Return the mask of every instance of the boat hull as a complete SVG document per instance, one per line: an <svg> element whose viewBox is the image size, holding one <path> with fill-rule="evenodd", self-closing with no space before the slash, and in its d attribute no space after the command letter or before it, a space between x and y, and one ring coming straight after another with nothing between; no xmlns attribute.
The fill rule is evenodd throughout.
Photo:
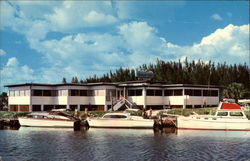
<svg viewBox="0 0 250 161"><path fill-rule="evenodd" d="M154 121L152 120L136 120L118 119L107 119L99 118L95 118L93 119L89 119L87 120L90 127L99 128L147 128L152 129L154 124Z"/></svg>
<svg viewBox="0 0 250 161"><path fill-rule="evenodd" d="M185 117L181 116L177 118L177 128L179 129L183 129L202 130L219 130L238 131L250 131L250 120L244 119L238 118L240 119L234 118L230 118L208 117Z"/></svg>
<svg viewBox="0 0 250 161"><path fill-rule="evenodd" d="M74 121L70 120L50 120L40 119L24 118L20 118L18 119L21 126L32 127L58 127L69 128L73 128L74 126Z"/></svg>

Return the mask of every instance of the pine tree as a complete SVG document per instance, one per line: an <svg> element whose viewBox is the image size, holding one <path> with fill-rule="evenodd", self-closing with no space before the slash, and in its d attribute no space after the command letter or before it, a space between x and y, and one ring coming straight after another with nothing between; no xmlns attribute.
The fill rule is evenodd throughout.
<svg viewBox="0 0 250 161"><path fill-rule="evenodd" d="M63 77L62 82L64 84L68 83L67 82L65 77Z"/></svg>

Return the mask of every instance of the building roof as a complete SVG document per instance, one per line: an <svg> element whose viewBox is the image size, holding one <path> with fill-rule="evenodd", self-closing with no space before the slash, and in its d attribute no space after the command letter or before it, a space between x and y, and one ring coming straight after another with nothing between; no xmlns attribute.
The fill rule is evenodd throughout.
<svg viewBox="0 0 250 161"><path fill-rule="evenodd" d="M144 81L129 81L125 82L107 82L89 83L65 83L53 84L35 83L29 83L17 84L5 85L5 87L11 87L30 86L98 86L107 85L121 87L184 87L203 88L221 88L224 86L212 85L202 85L184 84L167 84L166 82L162 82Z"/></svg>

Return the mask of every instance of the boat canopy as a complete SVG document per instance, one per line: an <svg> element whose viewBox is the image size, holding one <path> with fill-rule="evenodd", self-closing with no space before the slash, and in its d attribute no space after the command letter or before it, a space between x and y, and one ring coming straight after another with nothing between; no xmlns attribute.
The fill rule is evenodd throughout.
<svg viewBox="0 0 250 161"><path fill-rule="evenodd" d="M235 103L223 102L220 108L222 110L232 110L230 109L237 110L235 109L240 110L241 110L241 107L237 104Z"/></svg>

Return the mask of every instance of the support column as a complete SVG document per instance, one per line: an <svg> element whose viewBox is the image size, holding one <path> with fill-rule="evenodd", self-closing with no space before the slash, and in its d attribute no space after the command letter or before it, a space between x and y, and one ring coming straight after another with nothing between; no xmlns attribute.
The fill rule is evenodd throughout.
<svg viewBox="0 0 250 161"><path fill-rule="evenodd" d="M144 86L142 91L143 99L143 109L147 110L146 109L146 88Z"/></svg>
<svg viewBox="0 0 250 161"><path fill-rule="evenodd" d="M108 109L108 107L106 103L104 106L104 111L107 111Z"/></svg>
<svg viewBox="0 0 250 161"><path fill-rule="evenodd" d="M18 108L17 112L20 112L20 105L18 103L17 107L18 105Z"/></svg>
<svg viewBox="0 0 250 161"><path fill-rule="evenodd" d="M70 105L68 103L66 106L66 109L70 109Z"/></svg>
<svg viewBox="0 0 250 161"><path fill-rule="evenodd" d="M42 103L41 107L41 111L44 111L44 105Z"/></svg>
<svg viewBox="0 0 250 161"><path fill-rule="evenodd" d="M77 105L77 110L80 111L80 104Z"/></svg>
<svg viewBox="0 0 250 161"><path fill-rule="evenodd" d="M29 107L29 112L32 112L32 104L30 104Z"/></svg>
<svg viewBox="0 0 250 161"><path fill-rule="evenodd" d="M126 95L126 87L124 87L123 92L124 98L126 99L127 98Z"/></svg>

